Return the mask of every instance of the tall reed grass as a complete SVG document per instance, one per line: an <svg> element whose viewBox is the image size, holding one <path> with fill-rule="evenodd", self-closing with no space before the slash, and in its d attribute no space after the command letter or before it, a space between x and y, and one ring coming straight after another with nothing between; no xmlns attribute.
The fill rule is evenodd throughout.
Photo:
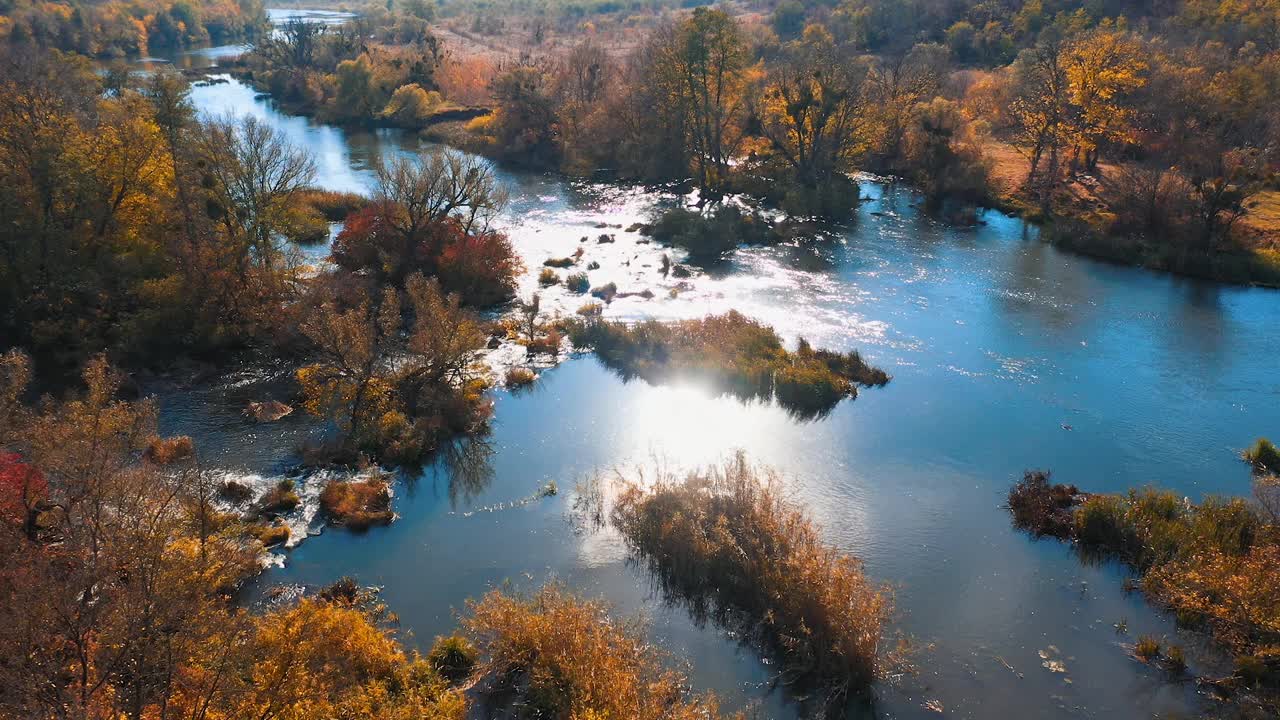
<svg viewBox="0 0 1280 720"><path fill-rule="evenodd" d="M690 607L699 619L710 617L741 634L779 660L784 680L794 687L819 691L830 707L840 705L850 692L865 692L881 673L883 627L892 609L890 593L866 578L859 560L824 543L817 527L800 508L784 499L780 482L773 472L751 466L741 454L723 465L679 479L661 478L649 488L632 483L619 494L611 518L668 596Z"/></svg>

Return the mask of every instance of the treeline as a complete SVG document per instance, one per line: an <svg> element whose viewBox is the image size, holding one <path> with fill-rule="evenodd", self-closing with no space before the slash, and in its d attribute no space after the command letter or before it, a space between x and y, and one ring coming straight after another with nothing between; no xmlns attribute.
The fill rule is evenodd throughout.
<svg viewBox="0 0 1280 720"><path fill-rule="evenodd" d="M438 640L427 655L406 651L394 637L394 614L349 578L297 600L274 601L258 613L247 610L233 599L245 580L258 571L262 546L237 515L220 511L216 476L199 470L190 459L171 464L158 458L154 405L116 399L122 378L100 358L87 365L82 390L32 406L22 400L31 372L29 360L16 351L0 357L0 675L0 718L114 720L170 717L277 720L306 717L460 720L478 713L497 714L504 708L533 708L546 718L617 717L720 718L715 699L690 692L688 679L632 626L609 617L603 603L582 600L552 586L526 599L495 591L467 607L462 634Z"/></svg>
<svg viewBox="0 0 1280 720"><path fill-rule="evenodd" d="M162 364L180 353L206 357L268 338L281 329L282 307L298 290L298 262L285 239L314 233L316 222L325 223L302 199L315 174L311 159L257 120L199 120L187 99L187 83L177 74L154 74L138 87L120 87L108 92L85 57L53 51L27 54L14 51L0 58L0 211L5 219L0 229L0 333L7 347L21 347L33 355L43 376L74 373L88 357L103 351L129 365Z"/></svg>
<svg viewBox="0 0 1280 720"><path fill-rule="evenodd" d="M246 41L267 34L269 29L262 0L111 0L105 2L6 0L0 4L0 41L20 48L32 46L74 52L93 57L137 57L158 49L176 49Z"/></svg>
<svg viewBox="0 0 1280 720"><path fill-rule="evenodd" d="M362 451L389 462L411 462L454 434L479 430L488 419L485 375L472 369L472 353L487 342L487 327L472 311L512 299L519 262L509 240L489 225L504 200L483 162L440 151L379 166L373 200L313 190L314 163L276 130L254 119L196 119L181 75L154 73L135 88L128 80L108 91L84 58L53 51L30 56L7 56L0 93L0 258L0 349L19 348L33 357L41 380L57 387L101 352L122 365L170 370L183 359L224 362L236 351L288 357L304 364L299 376L308 409L334 420L344 432L324 456L352 461ZM297 244L329 236L328 221L346 218L328 270L303 265Z"/></svg>
<svg viewBox="0 0 1280 720"><path fill-rule="evenodd" d="M247 78L289 108L332 122L381 122L408 127L420 127L443 103L436 74L445 59L442 45L419 14L373 9L337 27L297 20L284 24L275 35L262 38L244 59Z"/></svg>
<svg viewBox="0 0 1280 720"><path fill-rule="evenodd" d="M586 175L606 169L619 176L650 181L693 179L706 198L743 191L798 215L837 217L850 213L857 196L848 173L863 170L905 177L922 189L928 209L962 220L973 204L1001 205L1049 222L1048 238L1094 254L1234 280L1276 282L1280 271L1262 249L1280 228L1240 227L1257 193L1276 189L1280 120L1270 100L1280 88L1280 60L1274 7L1184 4L1163 17L1129 6L1025 3L1005 6L846 2L836 7L779 5L767 21L702 7L660 23L636 51L621 56L590 36L565 53L531 54L499 67L490 86L497 111L468 125L471 146L518 163ZM1000 15L982 24L1003 38L990 62L979 62L958 36L984 13Z"/></svg>

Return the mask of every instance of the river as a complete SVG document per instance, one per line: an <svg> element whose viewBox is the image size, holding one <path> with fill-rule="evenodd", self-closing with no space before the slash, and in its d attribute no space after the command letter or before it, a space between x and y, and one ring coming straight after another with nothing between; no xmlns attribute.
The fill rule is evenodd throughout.
<svg viewBox="0 0 1280 720"><path fill-rule="evenodd" d="M757 704L763 717L796 718L802 707L772 685L770 664L714 626L696 626L682 608L665 605L612 532L580 528L573 520L574 483L595 474L689 468L722 461L739 449L782 473L794 497L821 523L828 541L864 559L870 577L893 586L898 610L893 629L910 640L917 672L881 682L872 701L849 709L857 717L968 717L1121 718L1190 715L1203 708L1195 687L1133 660L1124 646L1146 632L1194 648L1198 642L1121 585L1126 573L1114 564L1087 565L1058 541L1036 541L1013 529L1002 505L1008 486L1027 468L1052 468L1057 479L1100 492L1154 484L1197 499L1209 493L1248 495L1251 477L1238 452L1258 435L1280 433L1280 297L1275 291L1225 286L1096 262L1045 245L1020 221L992 212L975 228L954 228L923 216L910 189L867 180L858 217L826 238L746 250L685 280L661 277L659 249L624 228L679 198L646 188L592 183L497 168L511 201L501 221L532 270L522 280L522 296L534 292L542 260L584 249L593 285L615 280L622 291L651 289L655 297L618 299L606 310L609 318L690 317L732 308L774 325L790 342L802 334L818 346L857 350L894 375L888 387L864 391L818 421L797 421L773 405L747 404L691 386L663 387L623 381L586 354L545 370L531 392L497 392L493 433L461 457L396 485L396 523L362 534L329 530L294 547L262 583L316 587L348 574L380 588L410 645L424 646L453 628L466 600L505 583L528 589L553 579L648 619L651 636L690 664L696 689L716 691L730 708ZM160 395L162 430L194 435L204 464L268 480L295 464L297 445L315 424L297 414L272 425L248 425L238 416L246 401L279 391L284 369L236 373L212 385ZM314 155L322 187L367 190L372 158L426 146L400 131L352 132L285 115L251 89L233 80L194 88L191 98L203 114L257 115ZM570 313L583 298L556 288L545 293L544 306ZM1211 655L1191 650L1192 671L1210 669ZM560 487L556 496L531 499L551 479Z"/></svg>

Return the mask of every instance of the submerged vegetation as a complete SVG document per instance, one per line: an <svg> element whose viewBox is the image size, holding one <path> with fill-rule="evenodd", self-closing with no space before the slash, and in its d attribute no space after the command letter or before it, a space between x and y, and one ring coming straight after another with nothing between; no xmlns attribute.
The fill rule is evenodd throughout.
<svg viewBox="0 0 1280 720"><path fill-rule="evenodd" d="M891 378L882 370L867 363L856 350L843 354L827 350L815 350L802 338L795 351L787 351L773 329L732 310L726 314L670 323L649 320L631 325L588 317L566 321L570 338L576 347L593 349L605 363L626 377L638 377L654 383L688 380L703 381L717 389L743 399L776 399L785 409L801 417L815 417L830 411L842 398L857 396L857 387L884 386Z"/></svg>
<svg viewBox="0 0 1280 720"><path fill-rule="evenodd" d="M1257 506L1241 499L1207 498L1196 504L1171 492L1147 489L1122 495L1100 494L1084 496L1072 486L1050 484L1045 473L1030 472L1010 490L1009 504L1018 525L1036 533L1075 541L1083 553L1121 559L1141 575L1141 586L1151 599L1175 612L1181 625L1206 628L1237 655L1238 682L1280 687L1280 556L1280 529L1274 507L1268 507L1265 495Z"/></svg>
<svg viewBox="0 0 1280 720"><path fill-rule="evenodd" d="M780 483L773 473L750 466L741 454L724 466L678 479L660 477L654 485L628 485L614 504L612 520L672 601L688 606L697 618L711 618L756 643L779 661L783 679L795 687L820 691L829 706L838 707L848 694L865 692L882 671L882 634L892 606L888 592L867 579L858 560L823 543L817 528L803 511L783 498Z"/></svg>

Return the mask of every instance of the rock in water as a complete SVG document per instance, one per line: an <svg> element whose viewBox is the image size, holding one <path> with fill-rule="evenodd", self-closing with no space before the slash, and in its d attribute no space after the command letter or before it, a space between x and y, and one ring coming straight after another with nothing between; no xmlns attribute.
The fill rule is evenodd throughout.
<svg viewBox="0 0 1280 720"><path fill-rule="evenodd" d="M293 408L274 399L262 402L250 402L244 413L258 422L270 422L278 420L292 413Z"/></svg>

